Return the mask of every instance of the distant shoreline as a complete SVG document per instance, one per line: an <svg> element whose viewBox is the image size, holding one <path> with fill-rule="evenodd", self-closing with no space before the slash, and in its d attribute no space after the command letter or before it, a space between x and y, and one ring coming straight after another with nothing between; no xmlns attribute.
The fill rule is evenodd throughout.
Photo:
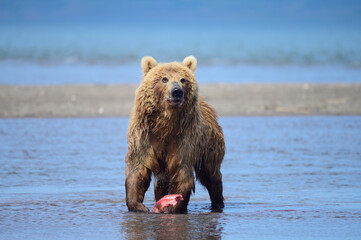
<svg viewBox="0 0 361 240"><path fill-rule="evenodd" d="M219 116L280 116L303 115L361 115L361 84L357 83L313 84L301 84L297 83L287 84L199 84L200 95L215 108ZM21 118L25 117L36 118L69 117L128 117L134 102L134 95L137 85L118 84L116 85L58 85L24 86L0 85L0 118Z"/></svg>

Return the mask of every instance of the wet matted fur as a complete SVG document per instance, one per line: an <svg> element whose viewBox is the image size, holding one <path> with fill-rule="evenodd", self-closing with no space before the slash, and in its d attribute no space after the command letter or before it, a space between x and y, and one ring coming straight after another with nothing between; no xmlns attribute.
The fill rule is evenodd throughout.
<svg viewBox="0 0 361 240"><path fill-rule="evenodd" d="M225 152L225 144L222 129L218 123L216 114L213 108L198 96L198 87L195 76L197 61L193 56L186 57L183 62L159 63L150 56L142 58L141 65L143 73L143 79L136 92L135 105L130 116L128 132L128 152L126 156L126 200L129 211L149 212L148 208L143 203L144 195L148 188L153 174L155 178L154 188L156 201L168 194L181 194L184 199L178 206L169 208L171 213L183 213L187 211L187 207L191 193L195 190L195 176L208 190L212 204L212 208L219 209L224 207L222 179L220 168Z"/></svg>

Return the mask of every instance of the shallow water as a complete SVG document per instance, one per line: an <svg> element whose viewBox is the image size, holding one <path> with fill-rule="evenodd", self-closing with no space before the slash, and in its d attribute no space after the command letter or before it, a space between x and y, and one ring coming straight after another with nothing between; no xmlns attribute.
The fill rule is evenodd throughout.
<svg viewBox="0 0 361 240"><path fill-rule="evenodd" d="M48 85L71 84L140 84L142 77L140 62L132 63L121 65L108 65L100 64L96 65L82 64L43 64L8 61L0 61L0 73L1 71L0 85L32 85ZM333 65L325 66L316 66L276 65L271 66L259 65L204 65L200 64L197 68L196 74L197 82L202 84L213 83L317 83L361 83L361 68L353 68Z"/></svg>
<svg viewBox="0 0 361 240"><path fill-rule="evenodd" d="M361 235L361 117L231 117L219 119L226 137L227 151L222 169L224 182L225 210L220 213L211 213L208 193L197 183L195 195L191 197L188 215L138 214L128 212L125 205L124 176L124 157L127 151L126 136L128 118L54 119L0 119L0 239L177 239L181 238L204 239L256 238L261 239L359 239ZM146 195L145 203L149 208L154 204L151 186Z"/></svg>
<svg viewBox="0 0 361 240"><path fill-rule="evenodd" d="M313 26L292 28L288 27L270 27L263 24L259 27L230 26L218 27L184 27L184 18L177 28L173 25L166 27L155 26L148 28L143 25L130 26L105 24L96 26L92 25L44 25L40 26L18 25L0 25L0 60L11 60L29 62L58 63L66 63L113 64L117 65L136 61L140 61L141 57L148 55L153 56L160 61L180 61L186 56L191 54L197 57L201 64L227 64L294 65L340 65L354 67L361 67L361 30L357 27L338 28L334 26L317 28Z"/></svg>
<svg viewBox="0 0 361 240"><path fill-rule="evenodd" d="M328 28L314 28L314 19L311 26L302 28L277 27L273 29L263 23L260 28L233 26L211 28L203 27L186 27L183 17L178 27L173 26L148 28L142 24L130 27L105 24L97 26L89 25L80 26L75 24L67 25L21 26L0 26L0 85L9 84L21 85L58 84L138 84L142 77L140 66L141 57L151 55L159 62L182 61L187 55L193 55L198 59L197 78L198 83L285 83L306 82L310 83L361 82L361 30L357 28L336 28L332 25ZM257 19L264 15L259 13ZM150 23L147 17L144 22ZM246 25L254 21L250 19ZM218 18L218 8L215 8ZM322 5L322 12L326 9ZM211 20L207 16L207 23Z"/></svg>

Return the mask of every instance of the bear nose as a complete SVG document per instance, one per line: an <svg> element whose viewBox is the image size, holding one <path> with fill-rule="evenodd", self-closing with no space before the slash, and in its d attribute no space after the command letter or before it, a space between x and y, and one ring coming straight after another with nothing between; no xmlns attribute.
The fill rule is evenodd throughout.
<svg viewBox="0 0 361 240"><path fill-rule="evenodd" d="M171 91L172 97L177 98L182 98L183 96L183 90L181 88L175 87L177 88L172 89L172 93Z"/></svg>

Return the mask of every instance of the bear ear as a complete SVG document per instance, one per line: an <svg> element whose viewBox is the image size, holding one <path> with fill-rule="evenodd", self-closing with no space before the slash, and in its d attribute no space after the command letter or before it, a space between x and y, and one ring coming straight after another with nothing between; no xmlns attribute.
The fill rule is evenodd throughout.
<svg viewBox="0 0 361 240"><path fill-rule="evenodd" d="M146 56L142 58L141 63L141 68L143 73L146 74L147 72L158 64L156 60L152 57L150 56Z"/></svg>
<svg viewBox="0 0 361 240"><path fill-rule="evenodd" d="M182 64L182 65L187 67L193 71L194 72L195 72L197 63L197 61L195 57L191 55L191 56L186 57L183 61Z"/></svg>

